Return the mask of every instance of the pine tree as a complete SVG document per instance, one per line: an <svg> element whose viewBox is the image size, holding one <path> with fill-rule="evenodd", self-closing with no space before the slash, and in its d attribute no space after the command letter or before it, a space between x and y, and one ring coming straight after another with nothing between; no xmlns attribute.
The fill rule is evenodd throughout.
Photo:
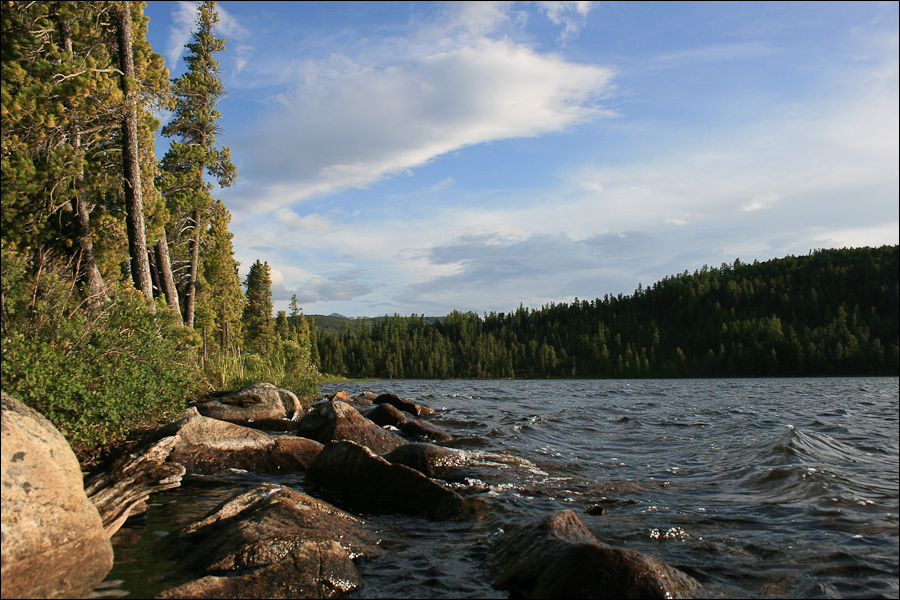
<svg viewBox="0 0 900 600"><path fill-rule="evenodd" d="M251 267L245 280L246 292L246 303L243 310L242 321L244 333L244 347L247 351L263 355L270 353L276 349L276 335L274 321L272 317L273 305L272 298L270 268L268 264L257 260Z"/></svg>
<svg viewBox="0 0 900 600"><path fill-rule="evenodd" d="M185 58L188 68L187 73L173 81L174 105L174 117L162 130L163 135L176 138L163 159L160 186L167 198L170 213L174 215L189 213L193 234L190 244L190 266L185 297L185 323L192 327L194 323L202 219L212 204L211 185L204 180L205 173L213 176L221 187L231 186L236 176L236 169L231 161L229 149L218 144L217 137L220 133L217 122L221 115L215 107L225 92L218 71L218 63L212 56L225 48L225 40L215 38L215 27L218 21L215 2L206 0L198 8L196 29L190 43L186 45L190 52Z"/></svg>
<svg viewBox="0 0 900 600"><path fill-rule="evenodd" d="M227 229L231 219L230 213L221 201L215 200L211 208L209 226L203 236L203 257L201 274L198 280L198 298L195 325L217 331L216 342L223 352L241 344L242 337L241 326L241 315L244 303L244 296L238 271L240 263L235 260L231 241L233 234Z"/></svg>

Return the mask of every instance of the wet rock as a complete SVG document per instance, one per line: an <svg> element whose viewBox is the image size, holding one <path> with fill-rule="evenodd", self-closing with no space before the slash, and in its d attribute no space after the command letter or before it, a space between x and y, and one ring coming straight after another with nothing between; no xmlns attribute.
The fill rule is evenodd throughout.
<svg viewBox="0 0 900 600"><path fill-rule="evenodd" d="M393 464L364 447L353 442L341 441L327 444L307 472L307 481L324 491L341 497L368 510L429 515L436 518L450 518L458 516L463 506L463 498L457 493L432 480L416 470L402 464Z"/></svg>
<svg viewBox="0 0 900 600"><path fill-rule="evenodd" d="M303 405L294 393L269 383L257 383L238 391L202 400L193 404L201 415L221 420L232 421L244 421L264 419L284 419L297 420L304 412Z"/></svg>
<svg viewBox="0 0 900 600"><path fill-rule="evenodd" d="M384 403L375 405L370 411L366 412L364 416L378 425L383 427L388 425L393 426L399 429L411 419L407 415L392 405Z"/></svg>
<svg viewBox="0 0 900 600"><path fill-rule="evenodd" d="M162 598L335 598L359 586L361 579L352 560L357 557L378 555L379 551L361 521L326 503L289 488L267 485L239 495L220 505L201 520L187 526L178 535L178 541L188 548L182 564L201 577L156 596Z"/></svg>
<svg viewBox="0 0 900 600"><path fill-rule="evenodd" d="M464 462L465 456L462 451L443 447L428 443L413 443L400 446L382 456L392 464L401 464L414 469L429 477L441 479L452 482L465 482L466 472L460 467Z"/></svg>
<svg viewBox="0 0 900 600"><path fill-rule="evenodd" d="M438 441L451 441L453 436L431 423L418 419L410 419L399 428L405 434L419 438Z"/></svg>
<svg viewBox="0 0 900 600"><path fill-rule="evenodd" d="M14 398L2 392L2 522L2 598L83 598L102 581L113 565L113 551L97 509L85 493L80 465L66 440L54 426L41 415Z"/></svg>
<svg viewBox="0 0 900 600"><path fill-rule="evenodd" d="M509 590L514 597L529 598L689 598L700 585L693 578L652 557L633 550L611 547L597 540L573 511L567 510L552 515L537 526L529 526L503 535L493 548L491 561L496 573L494 585L498 589Z"/></svg>
<svg viewBox="0 0 900 600"><path fill-rule="evenodd" d="M389 393L377 396L372 402L376 404L390 404L399 409L415 416L426 416L434 414L434 410L427 406L418 404L406 399L402 398L395 394Z"/></svg>
<svg viewBox="0 0 900 600"><path fill-rule="evenodd" d="M323 445L309 439L287 435L275 435L202 416L192 407L177 421L157 431L153 437L178 436L178 441L169 456L169 461L183 464L189 473L211 473L230 468L238 468L253 472L280 473L306 470L321 449Z"/></svg>
<svg viewBox="0 0 900 600"><path fill-rule="evenodd" d="M302 419L296 434L324 443L343 440L351 441L369 448L376 453L382 453L408 442L402 436L386 430L364 417L354 408L345 402L335 401L319 405Z"/></svg>

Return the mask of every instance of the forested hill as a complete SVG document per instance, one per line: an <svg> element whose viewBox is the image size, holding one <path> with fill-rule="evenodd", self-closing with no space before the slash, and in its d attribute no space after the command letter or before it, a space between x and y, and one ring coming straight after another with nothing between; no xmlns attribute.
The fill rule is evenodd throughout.
<svg viewBox="0 0 900 600"><path fill-rule="evenodd" d="M320 371L352 377L439 378L807 376L900 374L900 280L900 251L897 246L876 248L820 250L807 255L746 264L739 262L672 276L630 295L546 305L537 310L521 307L509 313L483 315L456 312L428 324L424 317L387 317L334 333L318 332L317 343Z"/></svg>

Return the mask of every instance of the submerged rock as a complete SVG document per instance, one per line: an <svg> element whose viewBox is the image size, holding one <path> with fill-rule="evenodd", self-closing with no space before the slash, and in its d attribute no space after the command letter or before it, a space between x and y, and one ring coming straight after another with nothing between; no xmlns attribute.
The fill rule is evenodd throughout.
<svg viewBox="0 0 900 600"><path fill-rule="evenodd" d="M307 472L307 480L322 490L339 496L370 510L428 515L437 518L452 518L459 515L464 503L463 499L458 493L437 483L416 470L402 464L393 464L384 458L377 456L367 448L352 442L340 441L327 444Z"/></svg>
<svg viewBox="0 0 900 600"><path fill-rule="evenodd" d="M499 589L509 590L514 597L527 598L604 598L615 599L646 598L689 598L699 586L698 581L657 559L633 550L611 547L597 540L573 511L567 510L552 515L536 526L529 526L502 536L493 549L492 561L496 574L494 586Z"/></svg>
<svg viewBox="0 0 900 600"><path fill-rule="evenodd" d="M183 563L185 568L198 574L199 578L159 594L158 598L335 598L359 586L362 581L352 559L363 556L374 556L380 553L360 520L326 503L290 488L267 485L239 495L223 503L202 519L185 527L178 535L178 541L188 547Z"/></svg>
<svg viewBox="0 0 900 600"><path fill-rule="evenodd" d="M2 598L83 598L102 581L113 565L113 550L97 509L85 493L79 462L62 434L44 417L21 402L2 392L2 523Z"/></svg>

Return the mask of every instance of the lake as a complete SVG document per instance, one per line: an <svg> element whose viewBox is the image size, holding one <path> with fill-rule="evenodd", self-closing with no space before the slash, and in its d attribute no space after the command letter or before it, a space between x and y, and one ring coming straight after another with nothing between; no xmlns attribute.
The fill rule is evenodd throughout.
<svg viewBox="0 0 900 600"><path fill-rule="evenodd" d="M812 378L808 379L387 381L322 385L324 395L345 389L352 394L393 392L436 409L431 421L456 437L446 445L466 451L472 475L457 491L486 497L493 507L482 521L449 522L394 515L361 515L386 551L383 556L357 563L366 584L350 598L505 598L507 593L493 589L484 561L491 540L510 525L536 521L557 510L574 509L600 541L653 555L701 580L705 597L898 597L898 412L899 378ZM280 477L235 473L205 480L198 478L169 493L153 497L147 521L115 536L116 564L101 595L143 597L181 583L173 574L175 562L158 551L158 541L232 494L267 480L303 489L302 473ZM587 514L588 507L603 507L603 515Z"/></svg>

